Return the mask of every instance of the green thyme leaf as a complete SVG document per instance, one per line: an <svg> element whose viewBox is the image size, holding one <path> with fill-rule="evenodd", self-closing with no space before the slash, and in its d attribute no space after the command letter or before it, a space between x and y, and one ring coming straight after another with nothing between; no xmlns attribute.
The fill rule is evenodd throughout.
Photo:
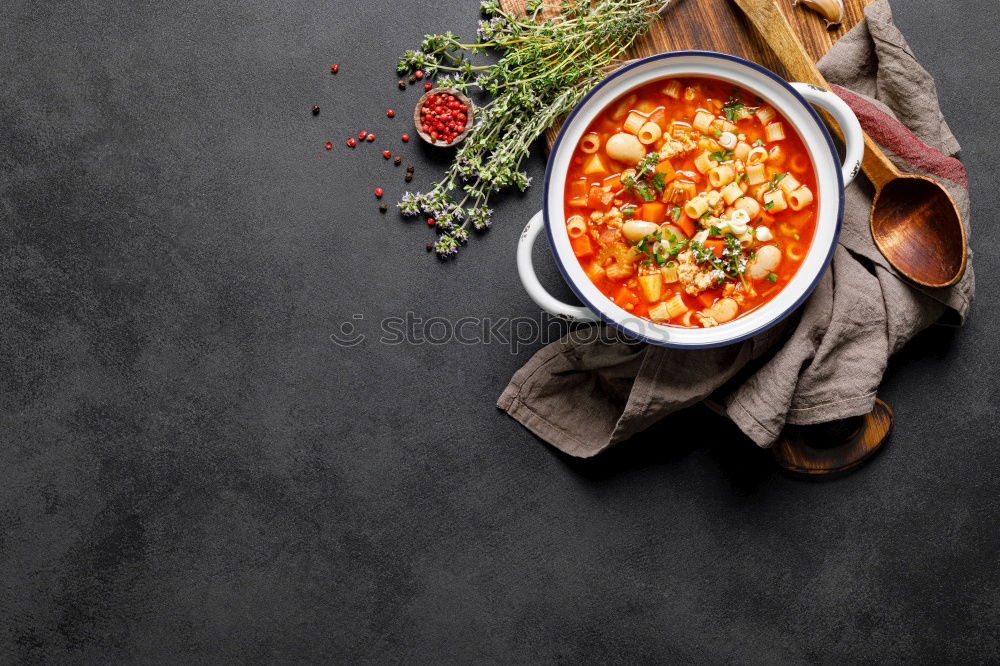
<svg viewBox="0 0 1000 666"><path fill-rule="evenodd" d="M652 178L651 182L654 188L658 191L662 193L665 187L666 183L667 177L665 173L655 173Z"/></svg>

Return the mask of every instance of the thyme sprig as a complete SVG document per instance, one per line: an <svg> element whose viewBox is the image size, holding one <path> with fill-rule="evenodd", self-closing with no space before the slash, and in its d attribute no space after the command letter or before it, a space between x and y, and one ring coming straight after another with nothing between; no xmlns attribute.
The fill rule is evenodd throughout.
<svg viewBox="0 0 1000 666"><path fill-rule="evenodd" d="M672 0L600 0L592 5L588 0L563 0L556 16L542 17L542 0L529 0L524 16L504 11L497 0L485 0L480 6L487 18L479 23L478 40L467 44L450 32L425 36L420 49L406 51L397 68L400 74L418 69L437 79L436 85L467 91L474 87L485 91L492 99L476 112L476 122L441 180L427 193L406 192L398 205L402 215L413 216L423 213L434 218L439 237L433 248L440 258L453 257L469 237L468 227L483 231L491 226L493 212L488 206L491 195L505 188L527 189L532 181L520 167L533 142L570 109L621 60L630 46L668 6ZM467 56L489 50L501 56L494 65L474 65Z"/></svg>

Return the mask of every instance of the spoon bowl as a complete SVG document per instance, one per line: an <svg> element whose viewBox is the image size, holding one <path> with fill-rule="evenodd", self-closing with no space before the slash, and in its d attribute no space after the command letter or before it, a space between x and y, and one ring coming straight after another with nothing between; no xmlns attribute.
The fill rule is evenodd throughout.
<svg viewBox="0 0 1000 666"><path fill-rule="evenodd" d="M876 245L882 253L899 271L918 284L930 287L946 287L955 284L965 271L967 252L966 238L956 206L948 192L935 181L923 176L900 174L884 184L876 193L870 220L871 232Z"/></svg>

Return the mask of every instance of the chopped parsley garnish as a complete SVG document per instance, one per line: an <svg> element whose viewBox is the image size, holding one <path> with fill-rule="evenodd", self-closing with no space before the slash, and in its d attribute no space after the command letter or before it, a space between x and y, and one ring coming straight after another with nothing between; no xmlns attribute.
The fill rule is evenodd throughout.
<svg viewBox="0 0 1000 666"><path fill-rule="evenodd" d="M776 283L778 279L778 275L774 273L770 273L766 278L769 282Z"/></svg>
<svg viewBox="0 0 1000 666"><path fill-rule="evenodd" d="M620 210L623 216L628 216L630 217L635 215L635 208L629 207L624 207Z"/></svg>
<svg viewBox="0 0 1000 666"><path fill-rule="evenodd" d="M649 174L655 171L656 166L659 162L659 155L655 152L651 152L644 157L639 163L636 168L635 178L638 180L645 178Z"/></svg>
<svg viewBox="0 0 1000 666"><path fill-rule="evenodd" d="M672 212L672 218L675 222L676 221L680 218L681 209L679 205L675 205Z"/></svg>
<svg viewBox="0 0 1000 666"><path fill-rule="evenodd" d="M658 191L662 193L665 187L666 183L667 177L665 173L655 173L652 178L651 182L654 188Z"/></svg>
<svg viewBox="0 0 1000 666"><path fill-rule="evenodd" d="M731 98L722 108L723 113L730 122L735 122L743 117L744 104L735 98Z"/></svg>
<svg viewBox="0 0 1000 666"><path fill-rule="evenodd" d="M725 244L721 258L716 256L712 250L695 241L690 241L689 244L696 262L700 264L705 264L721 273L720 282L726 277L739 280L745 284L745 272L748 260L738 239L732 233L726 233L725 238Z"/></svg>
<svg viewBox="0 0 1000 666"><path fill-rule="evenodd" d="M741 174L740 179L745 182L746 181L748 181L748 176L746 173L742 173L744 174Z"/></svg>
<svg viewBox="0 0 1000 666"><path fill-rule="evenodd" d="M712 225L709 230L709 235L712 236L720 236L723 234L722 233L718 226Z"/></svg>
<svg viewBox="0 0 1000 666"><path fill-rule="evenodd" d="M710 154L710 158L718 162L723 162L728 160L733 157L733 151L718 151Z"/></svg>
<svg viewBox="0 0 1000 666"><path fill-rule="evenodd" d="M765 210L769 210L773 208L775 204L774 201L769 201L764 204L764 208Z"/></svg>
<svg viewBox="0 0 1000 666"><path fill-rule="evenodd" d="M760 147L764 145L762 140L761 139L757 139L752 145L755 147Z"/></svg>
<svg viewBox="0 0 1000 666"><path fill-rule="evenodd" d="M713 135L718 138L719 137L721 136L722 132L718 129L714 129L713 131Z"/></svg>
<svg viewBox="0 0 1000 666"><path fill-rule="evenodd" d="M644 202L651 202L656 200L656 194L652 191L655 189L662 192L666 182L666 175L661 173L654 173L655 169L659 162L658 153L650 153L637 164L635 175L624 176L621 180L624 189L635 191Z"/></svg>
<svg viewBox="0 0 1000 666"><path fill-rule="evenodd" d="M797 233L793 235L793 237L796 241L800 240L799 233L798 235Z"/></svg>
<svg viewBox="0 0 1000 666"><path fill-rule="evenodd" d="M777 186L780 181L788 175L788 172L784 173L775 174L770 183L769 187L769 191L773 191L777 189Z"/></svg>

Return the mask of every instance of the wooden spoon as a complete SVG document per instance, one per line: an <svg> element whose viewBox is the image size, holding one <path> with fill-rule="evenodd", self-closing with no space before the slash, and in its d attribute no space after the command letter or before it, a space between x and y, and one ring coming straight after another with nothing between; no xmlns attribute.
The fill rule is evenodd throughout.
<svg viewBox="0 0 1000 666"><path fill-rule="evenodd" d="M929 287L947 287L957 283L966 270L967 240L957 207L948 192L934 180L924 176L901 173L867 134L863 137L866 150L861 168L876 188L870 219L871 232L876 245L887 260L897 271L915 283ZM735 0L786 69L792 79L829 88L816 67L775 0ZM839 137L839 128L821 111L827 119L827 123Z"/></svg>

